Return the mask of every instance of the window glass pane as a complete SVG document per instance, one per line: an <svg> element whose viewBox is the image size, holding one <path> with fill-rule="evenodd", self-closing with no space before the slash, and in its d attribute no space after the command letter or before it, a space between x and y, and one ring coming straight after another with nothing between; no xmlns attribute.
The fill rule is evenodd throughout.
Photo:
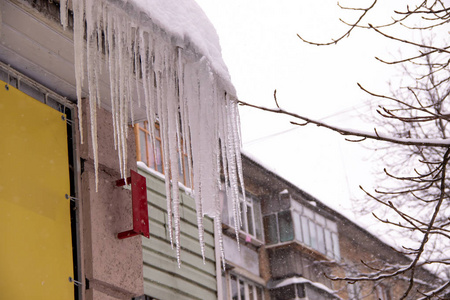
<svg viewBox="0 0 450 300"><path fill-rule="evenodd" d="M146 133L146 137L147 153L148 166L156 170L156 163L155 156L155 152L153 148L153 145L150 139L150 135Z"/></svg>
<svg viewBox="0 0 450 300"><path fill-rule="evenodd" d="M290 206L290 202L291 198L289 194L290 193L283 193L279 194L280 205L281 209L288 209Z"/></svg>
<svg viewBox="0 0 450 300"><path fill-rule="evenodd" d="M316 228L315 223L310 220L308 220L309 226L310 240L310 244L312 248L317 249L317 239Z"/></svg>
<svg viewBox="0 0 450 300"><path fill-rule="evenodd" d="M245 232L247 232L247 223L245 209L244 204L241 200L240 204L241 220L241 224L240 229Z"/></svg>
<svg viewBox="0 0 450 300"><path fill-rule="evenodd" d="M316 214L315 215L315 219L316 223L322 226L323 227L325 227L325 218L323 216Z"/></svg>
<svg viewBox="0 0 450 300"><path fill-rule="evenodd" d="M253 199L253 208L254 216L255 224L254 222L255 230L255 235L257 239L262 240L263 238L262 227L261 212L260 201L255 199Z"/></svg>
<svg viewBox="0 0 450 300"><path fill-rule="evenodd" d="M295 239L301 242L303 242L302 235L302 229L300 215L297 213L299 212L293 212L293 219L294 225Z"/></svg>
<svg viewBox="0 0 450 300"><path fill-rule="evenodd" d="M247 223L247 232L252 235L255 236L254 228L253 223L254 225L253 215L253 211L252 206L248 205L247 206L247 219L246 217Z"/></svg>
<svg viewBox="0 0 450 300"><path fill-rule="evenodd" d="M148 165L146 166L153 167L153 166L148 164L147 157L146 140L147 138L145 132L141 130L139 130L139 141L140 145L139 149L140 151L141 161Z"/></svg>
<svg viewBox="0 0 450 300"><path fill-rule="evenodd" d="M326 254L325 247L325 242L324 233L323 229L321 225L317 224L316 227L317 234L317 238L318 248L317 248L321 253Z"/></svg>
<svg viewBox="0 0 450 300"><path fill-rule="evenodd" d="M333 252L333 247L331 233L328 229L325 229L324 231L325 237L326 255L330 257L334 257Z"/></svg>
<svg viewBox="0 0 450 300"><path fill-rule="evenodd" d="M290 210L278 213L279 231L280 236L280 240L281 242L290 241L294 239L294 232L293 228L292 215Z"/></svg>
<svg viewBox="0 0 450 300"><path fill-rule="evenodd" d="M297 297L300 298L304 298L305 296L305 289L304 284L298 284L297 287Z"/></svg>
<svg viewBox="0 0 450 300"><path fill-rule="evenodd" d="M155 156L156 162L156 166L155 166L157 171L161 173L163 173L162 160L162 151L161 142L160 140L156 140L155 143L155 148L156 146L155 152L156 158Z"/></svg>
<svg viewBox="0 0 450 300"><path fill-rule="evenodd" d="M263 218L264 228L265 240L267 244L273 244L278 243L277 222L275 213L271 215L266 216Z"/></svg>
<svg viewBox="0 0 450 300"><path fill-rule="evenodd" d="M183 155L184 169L185 181L185 185L188 187L192 187L191 180L191 173L189 168L188 157Z"/></svg>
<svg viewBox="0 0 450 300"><path fill-rule="evenodd" d="M222 204L222 215L221 213L222 219L222 223L226 224L231 226L230 215L231 217L233 213L232 211L232 207L230 206L229 208L228 203L228 202L225 190L219 192L219 198Z"/></svg>
<svg viewBox="0 0 450 300"><path fill-rule="evenodd" d="M184 171L183 169L184 165L182 157L183 156L179 154L178 157L178 164L179 178L179 182L183 183L183 184L185 183L184 176Z"/></svg>
<svg viewBox="0 0 450 300"><path fill-rule="evenodd" d="M330 229L330 231L335 232L337 232L337 226L335 222L328 220L326 220L326 224L328 229Z"/></svg>
<svg viewBox="0 0 450 300"><path fill-rule="evenodd" d="M222 293L223 295L222 300L227 300L229 299L228 296L227 278L225 275L227 273L223 272L222 271L222 275L221 277L222 281L223 293Z"/></svg>
<svg viewBox="0 0 450 300"><path fill-rule="evenodd" d="M309 218L310 219L314 219L314 215L313 211L309 210L311 209L304 208L303 215Z"/></svg>
<svg viewBox="0 0 450 300"><path fill-rule="evenodd" d="M340 254L339 243L337 234L333 233L332 232L332 236L334 257L336 260L340 260Z"/></svg>
<svg viewBox="0 0 450 300"><path fill-rule="evenodd" d="M248 299L252 300L256 300L253 298L255 297L254 286L249 284L248 283L249 297Z"/></svg>
<svg viewBox="0 0 450 300"><path fill-rule="evenodd" d="M236 277L232 275L230 278L230 285L231 299L235 300L239 300L238 297L238 292L237 281Z"/></svg>
<svg viewBox="0 0 450 300"><path fill-rule="evenodd" d="M256 299L259 300L263 300L263 291L260 287L256 287L256 297L257 295Z"/></svg>
<svg viewBox="0 0 450 300"><path fill-rule="evenodd" d="M310 246L311 244L309 231L308 220L306 217L302 216L301 217L301 223L302 229L303 241L306 245Z"/></svg>
<svg viewBox="0 0 450 300"><path fill-rule="evenodd" d="M246 298L244 282L241 280L239 280L240 297L240 300L245 300Z"/></svg>

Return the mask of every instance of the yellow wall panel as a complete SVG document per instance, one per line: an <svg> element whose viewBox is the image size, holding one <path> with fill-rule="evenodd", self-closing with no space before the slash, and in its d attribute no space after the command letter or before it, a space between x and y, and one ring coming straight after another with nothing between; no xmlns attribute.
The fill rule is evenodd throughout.
<svg viewBox="0 0 450 300"><path fill-rule="evenodd" d="M0 299L73 299L73 284L67 279L73 276L73 266L70 221L70 201L64 196L70 193L66 124L65 115L15 89L0 80Z"/></svg>

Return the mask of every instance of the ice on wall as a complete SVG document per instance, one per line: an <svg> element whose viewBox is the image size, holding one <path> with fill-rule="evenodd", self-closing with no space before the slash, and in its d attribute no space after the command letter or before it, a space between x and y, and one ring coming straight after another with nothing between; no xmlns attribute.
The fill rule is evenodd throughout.
<svg viewBox="0 0 450 300"><path fill-rule="evenodd" d="M159 123L161 135L167 199L168 222L172 246L176 247L178 261L180 265L180 204L178 162L181 148L187 149L189 168L192 172L201 250L204 257L203 218L205 214L215 218L216 232L221 233L219 189L225 190L228 198L234 202L235 214L239 215L239 189L243 181L240 157L240 140L238 107L234 98L235 92L222 59L217 34L207 18L193 0L134 0L130 1L94 0L73 0L76 91L79 105L83 88L89 92L90 122L97 185L98 162L96 108L106 104L112 111L114 139L120 165L120 171L123 178L127 177L127 135L129 124L134 121L135 115L144 115L150 124ZM101 78L109 78L109 95L100 95L99 82ZM61 20L65 29L67 20L67 0L61 0ZM155 126L149 126L151 141L155 141ZM240 218L235 216L237 231ZM82 86L87 75L87 86ZM226 180L221 180L221 173Z"/></svg>

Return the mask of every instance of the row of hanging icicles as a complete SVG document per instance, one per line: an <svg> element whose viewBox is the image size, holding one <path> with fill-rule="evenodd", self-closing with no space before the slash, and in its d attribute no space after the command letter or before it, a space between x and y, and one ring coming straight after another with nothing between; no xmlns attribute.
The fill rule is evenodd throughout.
<svg viewBox="0 0 450 300"><path fill-rule="evenodd" d="M201 253L205 262L205 249L203 215L207 214L214 219L215 232L219 237L219 245L223 263L224 259L221 220L221 203L219 191L223 191L232 204L237 241L241 217L239 198L239 186L244 187L240 153L239 117L237 104L226 92L205 58L194 61L188 59L181 49L170 44L162 35L143 25L136 23L130 15L106 0L73 0L75 71L81 141L83 143L82 113L82 92L84 77L87 76L88 101L90 116L90 133L94 159L96 191L98 187L97 107L101 105L102 98L109 98L113 122L114 142L118 155L122 179L127 177L127 144L129 121L134 122L135 113L144 111L149 124L159 123L162 145L169 229L171 245L176 246L177 262L181 264L180 252L181 248L179 179L178 160L182 148L187 149L189 168L193 175L193 186ZM66 29L68 22L68 0L60 0L61 24ZM109 95L100 95L99 83L106 77L109 81ZM150 137L154 144L155 131L154 126L149 126Z"/></svg>

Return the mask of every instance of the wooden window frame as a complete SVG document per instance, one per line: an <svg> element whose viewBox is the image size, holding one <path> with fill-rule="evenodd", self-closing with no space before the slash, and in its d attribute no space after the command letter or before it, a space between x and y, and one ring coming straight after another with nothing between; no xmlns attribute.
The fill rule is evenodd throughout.
<svg viewBox="0 0 450 300"><path fill-rule="evenodd" d="M136 157L137 161L141 161L145 163L148 167L164 175L165 175L163 163L164 161L164 155L163 150L159 123L155 123L155 133L160 133L155 135L155 139L159 144L159 152L156 148L153 152L152 150L154 145L150 145L151 142L150 137L151 135L148 129L148 121L143 121L145 122L136 123L133 125L136 143ZM183 140L181 140L181 155L179 155L178 168L179 169L180 181L185 187L189 188L193 188L193 178L191 170L186 170L188 167L186 163L188 157ZM141 153L141 143L145 143L144 149L146 153ZM141 141L141 132L143 132L145 137L145 141ZM158 164L158 159L157 155L159 155L161 165ZM161 170L158 170L158 166L160 166ZM145 154L145 160L142 158ZM153 162L151 166L151 162Z"/></svg>

